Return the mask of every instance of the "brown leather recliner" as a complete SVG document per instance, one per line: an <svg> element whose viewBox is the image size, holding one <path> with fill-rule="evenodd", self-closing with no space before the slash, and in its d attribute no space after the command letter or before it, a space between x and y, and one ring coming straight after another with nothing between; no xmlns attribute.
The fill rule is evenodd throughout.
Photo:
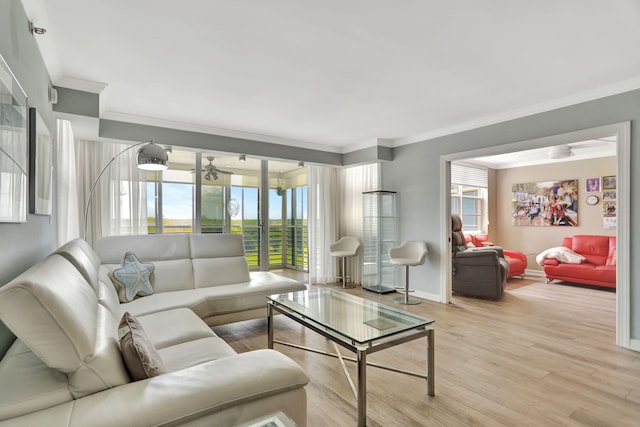
<svg viewBox="0 0 640 427"><path fill-rule="evenodd" d="M452 215L452 262L453 266L452 287L453 292L460 295L485 298L498 299L502 296L509 271L509 264L504 257L503 249L498 246L493 246L478 248L467 248L464 235L462 231L462 221L459 215Z"/></svg>

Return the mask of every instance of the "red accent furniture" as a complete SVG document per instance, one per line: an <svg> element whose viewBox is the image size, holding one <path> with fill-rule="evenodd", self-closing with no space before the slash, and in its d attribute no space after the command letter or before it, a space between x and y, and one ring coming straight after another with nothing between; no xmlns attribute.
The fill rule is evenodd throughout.
<svg viewBox="0 0 640 427"><path fill-rule="evenodd" d="M511 278L518 275L520 278L524 278L525 272L528 265L527 257L524 253L517 251L503 249L504 257L509 264L509 273L507 278ZM494 244L488 240L488 236L485 234L477 234L473 235L465 235L466 244L472 244L476 247L493 246Z"/></svg>
<svg viewBox="0 0 640 427"><path fill-rule="evenodd" d="M509 278L516 276L520 276L519 277L524 279L525 271L528 265L527 257L524 253L517 251L503 249L504 254L505 258L509 263L510 267L510 271L508 277Z"/></svg>
<svg viewBox="0 0 640 427"><path fill-rule="evenodd" d="M563 263L554 258L548 258L543 260L543 267L548 283L552 280L561 280L576 283L593 285L612 288L616 288L616 236L586 235L576 235L572 237L564 237L562 245L585 257L587 262L579 264Z"/></svg>

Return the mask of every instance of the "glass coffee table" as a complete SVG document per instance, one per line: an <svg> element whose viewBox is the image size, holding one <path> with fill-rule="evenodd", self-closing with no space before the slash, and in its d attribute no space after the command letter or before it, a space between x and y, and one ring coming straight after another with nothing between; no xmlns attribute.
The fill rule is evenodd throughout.
<svg viewBox="0 0 640 427"><path fill-rule="evenodd" d="M434 330L427 327L435 321L418 316L401 309L388 306L333 289L320 288L312 290L278 294L267 297L268 323L268 348L272 349L276 343L327 355L338 358L357 400L358 414L358 426L366 426L366 369L367 365L427 379L427 394L433 396L435 391L434 372ZM366 355L417 339L427 337L426 360L426 374L408 371L384 365L367 362ZM274 339L273 317L274 312L278 312L325 337L333 342L336 349L336 354L310 348ZM357 389L351 379L345 365L344 360L357 362ZM337 344L357 354L355 358L341 356Z"/></svg>

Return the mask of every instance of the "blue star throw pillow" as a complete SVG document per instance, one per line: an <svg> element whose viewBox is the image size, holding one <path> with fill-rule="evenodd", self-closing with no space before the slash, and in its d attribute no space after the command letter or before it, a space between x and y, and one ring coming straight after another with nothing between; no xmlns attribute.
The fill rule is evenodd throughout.
<svg viewBox="0 0 640 427"><path fill-rule="evenodd" d="M144 263L140 262L133 252L126 252L124 256L122 268L114 270L110 275L118 293L120 302L124 303L132 301L138 296L145 296L153 294L153 289L150 283L150 276L153 272L155 268L154 263Z"/></svg>

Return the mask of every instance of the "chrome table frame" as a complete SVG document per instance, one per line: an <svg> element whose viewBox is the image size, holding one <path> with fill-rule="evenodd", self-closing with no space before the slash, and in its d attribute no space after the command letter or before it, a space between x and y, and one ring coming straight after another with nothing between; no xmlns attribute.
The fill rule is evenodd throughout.
<svg viewBox="0 0 640 427"><path fill-rule="evenodd" d="M295 312L277 301L267 299L267 347L272 350L274 343L284 345L338 358L357 401L358 413L358 426L366 426L366 365L427 379L427 393L430 397L435 395L434 360L434 330L424 325L365 343L359 343L338 334L332 331L308 317ZM426 375L421 373L408 371L375 363L367 362L367 355L403 343L415 340L427 336L427 348ZM332 341L336 350L336 354L274 339L274 326L273 321L274 311L280 313ZM357 362L358 384L356 389L343 361L345 360ZM355 353L357 358L345 357L340 354L337 344Z"/></svg>

